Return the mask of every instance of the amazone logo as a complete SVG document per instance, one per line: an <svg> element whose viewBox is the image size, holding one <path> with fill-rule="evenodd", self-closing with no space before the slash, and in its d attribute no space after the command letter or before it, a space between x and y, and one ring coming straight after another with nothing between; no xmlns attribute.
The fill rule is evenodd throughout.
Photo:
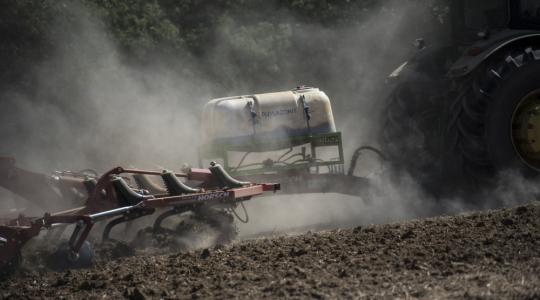
<svg viewBox="0 0 540 300"><path fill-rule="evenodd" d="M292 114L296 114L297 112L297 108L285 108L276 110L269 111L265 111L261 112L262 117L265 118L271 118L273 117L287 115Z"/></svg>

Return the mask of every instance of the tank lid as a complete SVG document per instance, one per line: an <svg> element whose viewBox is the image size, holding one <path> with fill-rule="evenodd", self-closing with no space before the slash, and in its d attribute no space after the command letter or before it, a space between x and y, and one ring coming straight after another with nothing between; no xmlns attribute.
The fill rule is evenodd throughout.
<svg viewBox="0 0 540 300"><path fill-rule="evenodd" d="M305 85L301 85L296 87L291 90L293 92L303 92L316 91L320 90L318 88L306 86Z"/></svg>

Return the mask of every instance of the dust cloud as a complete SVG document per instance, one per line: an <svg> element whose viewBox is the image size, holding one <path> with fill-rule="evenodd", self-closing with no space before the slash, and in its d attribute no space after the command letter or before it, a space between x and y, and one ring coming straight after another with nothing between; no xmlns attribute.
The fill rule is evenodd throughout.
<svg viewBox="0 0 540 300"><path fill-rule="evenodd" d="M166 62L143 68L131 65L124 61L119 50L100 23L80 5L73 5L71 12L78 21L76 28L52 28L50 38L58 45L54 56L35 68L39 79L35 90L3 95L0 109L2 113L1 132L4 141L0 153L14 155L22 166L43 171L54 169L68 169L75 170L90 167L103 171L116 165L163 166L178 168L183 161L194 161L198 139L198 116L204 100L210 97L210 84L195 77L184 77L166 67Z"/></svg>
<svg viewBox="0 0 540 300"><path fill-rule="evenodd" d="M91 167L101 172L118 165L152 168L179 169L183 163L196 164L202 107L210 98L284 90L303 84L321 88L331 99L337 126L343 133L347 160L357 146L366 144L375 145L378 132L378 117L384 104L386 88L383 84L387 75L414 51L413 40L424 35L428 43L439 38L439 27L426 27L431 7L408 1L388 1L357 25L327 27L299 22L293 27L266 22L261 25L269 32L278 32L296 43L292 46L285 40L274 40L259 36L250 26L232 18L222 20L220 29L208 52L200 61L178 57L156 58L156 63L143 66L135 66L126 61L104 26L81 5L72 4L72 14L78 21L77 26L70 28L52 28L50 38L58 45L55 55L35 68L40 83L31 91L4 91L0 96L0 134L3 140L0 153L15 156L22 167L47 172L54 169L81 169ZM375 177L377 186L384 190L386 196L368 204L357 198L333 194L282 196L255 199L246 203L252 223L239 225L243 235L305 227L320 224L324 226L354 226L359 224L388 222L432 214L437 203L425 195L413 179L403 175L398 182L384 176ZM281 68L269 66L270 72L254 79L244 76L244 71L256 64L274 63ZM272 61L258 59L256 48L277 53ZM209 68L224 81L217 82L205 75ZM460 211L461 206L447 208L446 212ZM333 45L332 52L327 51L328 45Z"/></svg>

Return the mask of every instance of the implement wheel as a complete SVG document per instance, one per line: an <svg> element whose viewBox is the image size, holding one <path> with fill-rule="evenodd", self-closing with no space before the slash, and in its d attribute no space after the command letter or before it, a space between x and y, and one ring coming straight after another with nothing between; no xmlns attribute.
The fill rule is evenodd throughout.
<svg viewBox="0 0 540 300"><path fill-rule="evenodd" d="M71 251L68 242L62 242L59 246L57 250L47 257L46 263L49 268L59 271L63 270L72 269L77 269L88 268L92 266L94 262L94 251L92 246L90 242L86 241L85 240L76 256Z"/></svg>

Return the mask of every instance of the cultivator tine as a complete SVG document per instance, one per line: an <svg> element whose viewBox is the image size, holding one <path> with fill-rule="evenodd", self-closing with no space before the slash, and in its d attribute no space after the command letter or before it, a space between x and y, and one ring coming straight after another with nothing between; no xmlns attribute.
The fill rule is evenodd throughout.
<svg viewBox="0 0 540 300"><path fill-rule="evenodd" d="M214 176L218 179L221 184L222 187L231 188L237 188L252 184L249 182L245 182L234 179L233 177L229 175L221 165L214 162L212 162L210 167L209 169Z"/></svg>
<svg viewBox="0 0 540 300"><path fill-rule="evenodd" d="M164 170L161 176L163 181L166 187L169 194L174 195L188 194L193 193L198 193L203 191L201 189L195 188L190 187L178 179L173 172Z"/></svg>
<svg viewBox="0 0 540 300"><path fill-rule="evenodd" d="M78 221L74 230L69 240L70 254L74 256L68 258L73 259L78 258L78 254L83 244L87 238L89 233L93 226L93 224L91 221L83 220Z"/></svg>
<svg viewBox="0 0 540 300"><path fill-rule="evenodd" d="M102 241L106 241L110 239L110 233L113 227L120 224L134 220L143 216L150 215L154 213L156 209L148 208L138 208L140 209L134 208L136 209L126 211L123 216L118 218L114 219L107 224L102 234Z"/></svg>
<svg viewBox="0 0 540 300"><path fill-rule="evenodd" d="M149 195L144 195L140 194L135 191L127 184L123 178L117 176L111 180L111 183L120 197L120 201L121 205L135 205L146 199L153 198L155 196Z"/></svg>
<svg viewBox="0 0 540 300"><path fill-rule="evenodd" d="M162 228L161 223L167 218L176 215L181 214L190 210L191 209L187 208L174 207L174 208L163 213L159 215L156 219L153 224L153 232L156 233L162 231L163 231L163 226Z"/></svg>
<svg viewBox="0 0 540 300"><path fill-rule="evenodd" d="M151 181L146 175L142 174L134 174L133 177L135 181L140 188L148 191L151 195L166 194L167 190Z"/></svg>
<svg viewBox="0 0 540 300"><path fill-rule="evenodd" d="M129 221L124 217L120 217L116 219L114 219L108 223L107 224L102 234L102 241L105 241L110 240L110 233L113 227L119 224Z"/></svg>
<svg viewBox="0 0 540 300"><path fill-rule="evenodd" d="M79 221L76 225L74 230L69 240L69 244L72 249L74 249L74 245L76 244L77 240L80 236L81 230L83 226Z"/></svg>

